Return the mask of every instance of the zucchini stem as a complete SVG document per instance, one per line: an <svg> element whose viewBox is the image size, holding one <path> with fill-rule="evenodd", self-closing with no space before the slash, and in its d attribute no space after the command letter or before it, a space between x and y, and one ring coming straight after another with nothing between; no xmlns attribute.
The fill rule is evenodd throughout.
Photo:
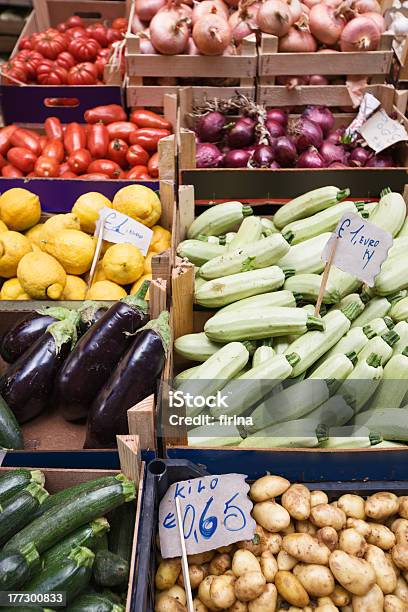
<svg viewBox="0 0 408 612"><path fill-rule="evenodd" d="M350 189L348 188L339 191L336 197L337 201L338 202L342 201L350 195Z"/></svg>
<svg viewBox="0 0 408 612"><path fill-rule="evenodd" d="M308 330L320 331L324 331L325 329L325 324L323 320L319 317L312 315L308 315L306 323L306 326Z"/></svg>

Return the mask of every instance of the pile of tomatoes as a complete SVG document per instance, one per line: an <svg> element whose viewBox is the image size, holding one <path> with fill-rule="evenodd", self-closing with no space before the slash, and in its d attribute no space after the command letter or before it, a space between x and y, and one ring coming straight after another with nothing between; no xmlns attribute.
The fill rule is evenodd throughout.
<svg viewBox="0 0 408 612"><path fill-rule="evenodd" d="M54 28L49 28L43 32L36 33L29 37L25 37L20 41L18 53L6 64L2 66L2 72L7 82L13 84L16 80L21 82L45 85L88 85L103 84L104 67L108 63L111 53L111 48L114 43L122 40L127 28L127 20L123 18L117 18L112 22L111 27L106 27L101 21L87 26L80 16L74 16Z"/></svg>
<svg viewBox="0 0 408 612"><path fill-rule="evenodd" d="M45 136L32 130L11 125L0 129L0 162L1 176L9 178L32 177L79 178L93 180L120 179L125 180L154 180L158 178L158 144L161 139L171 135L172 125L160 115L148 110L138 109L132 112L129 119L121 106L113 104L94 108L84 112L86 124L72 123L63 126L57 117L49 117L44 124Z"/></svg>

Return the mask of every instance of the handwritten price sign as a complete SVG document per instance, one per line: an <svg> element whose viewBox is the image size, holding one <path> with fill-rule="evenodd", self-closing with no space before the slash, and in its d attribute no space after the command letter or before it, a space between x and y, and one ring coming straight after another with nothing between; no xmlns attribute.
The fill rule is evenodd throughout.
<svg viewBox="0 0 408 612"><path fill-rule="evenodd" d="M322 254L322 261L328 262L332 250L334 241L338 241L332 264L345 272L349 273L370 286L374 285L375 277L379 274L382 264L387 257L388 251L393 243L392 235L373 224L366 221L356 214L345 213L341 219L325 247Z"/></svg>
<svg viewBox="0 0 408 612"><path fill-rule="evenodd" d="M362 125L360 132L363 137L371 148L377 153L400 141L408 140L408 135L403 125L396 121L390 118L384 110L382 108L377 112Z"/></svg>
<svg viewBox="0 0 408 612"><path fill-rule="evenodd" d="M248 496L249 486L245 481L248 476L241 474L229 474L208 476L176 483L169 487L160 504L159 515L159 532L162 558L171 558L181 556L180 538L178 528L175 501L178 497L181 506L182 528L186 545L187 554L195 554L239 541L252 539L256 525L250 514L253 506Z"/></svg>
<svg viewBox="0 0 408 612"><path fill-rule="evenodd" d="M104 206L100 211L98 220L96 226L95 235L98 235L101 221L105 219L105 225L103 235L103 239L109 242L116 243L125 243L132 244L139 248L144 256L147 254L153 233L151 229L138 222L130 217L112 209Z"/></svg>

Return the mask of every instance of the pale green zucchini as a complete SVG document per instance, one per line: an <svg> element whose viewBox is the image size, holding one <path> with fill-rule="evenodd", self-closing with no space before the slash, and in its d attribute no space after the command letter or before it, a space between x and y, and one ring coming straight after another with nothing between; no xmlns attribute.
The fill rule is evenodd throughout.
<svg viewBox="0 0 408 612"><path fill-rule="evenodd" d="M336 304L332 307L332 310L340 310L346 306L351 303L355 303L359 305L360 310L360 314L364 311L365 305L364 303L361 299L360 295L356 293L352 293L344 297Z"/></svg>
<svg viewBox="0 0 408 612"><path fill-rule="evenodd" d="M364 205L364 211L367 215L368 213L368 218L370 218L374 211L377 207L378 206L378 202L365 202Z"/></svg>
<svg viewBox="0 0 408 612"><path fill-rule="evenodd" d="M307 378L312 379L320 379L329 381L333 380L343 380L347 378L352 371L357 362L357 356L355 352L352 352L347 354L335 354L326 358L317 369L314 370L312 374Z"/></svg>
<svg viewBox="0 0 408 612"><path fill-rule="evenodd" d="M393 350L394 355L400 354L404 351L406 346L408 346L408 323L405 321L401 321L395 325L394 330L399 336L399 341L394 345Z"/></svg>
<svg viewBox="0 0 408 612"><path fill-rule="evenodd" d="M375 445L374 450L385 448L395 448L399 447L400 448L405 447L406 449L407 444L403 443L392 442L387 440L382 440L380 443Z"/></svg>
<svg viewBox="0 0 408 612"><path fill-rule="evenodd" d="M187 233L187 238L195 238L200 235L213 235L217 236L234 229L236 225L242 222L245 217L252 215L252 208L249 206L244 206L242 203L235 201L213 205L197 217L190 226Z"/></svg>
<svg viewBox="0 0 408 612"><path fill-rule="evenodd" d="M204 326L205 333L210 340L217 342L226 342L236 340L253 340L274 337L291 334L302 334L309 330L324 330L324 324L321 318L310 315L304 309L281 307L269 307L260 311L254 310L246 310L223 313L217 313L206 322Z"/></svg>
<svg viewBox="0 0 408 612"><path fill-rule="evenodd" d="M226 252L226 247L221 245L210 242L203 242L205 241L190 239L192 240L186 240L180 243L177 248L177 253L180 257L188 259L192 263L198 266L200 266L213 258L217 257Z"/></svg>
<svg viewBox="0 0 408 612"><path fill-rule="evenodd" d="M386 440L408 441L408 410L406 406L402 408L391 408L371 410L363 412L355 417L354 421L356 426L366 426L372 431L377 432Z"/></svg>
<svg viewBox="0 0 408 612"><path fill-rule="evenodd" d="M194 289L195 295L197 292L207 281L198 275L195 277L194 284Z"/></svg>
<svg viewBox="0 0 408 612"><path fill-rule="evenodd" d="M225 235L216 236L199 235L196 239L202 241L220 245L225 245Z"/></svg>
<svg viewBox="0 0 408 612"><path fill-rule="evenodd" d="M282 337L275 338L273 342L273 347L277 355L282 354L284 354L286 350L290 344L288 336L280 336Z"/></svg>
<svg viewBox="0 0 408 612"><path fill-rule="evenodd" d="M356 292L361 286L363 283L350 274L346 273L334 266L333 265L330 269L327 286L329 290L337 292L341 299L348 295Z"/></svg>
<svg viewBox="0 0 408 612"><path fill-rule="evenodd" d="M203 264L200 270L200 276L207 280L215 279L234 274L267 267L277 263L280 259L290 249L289 245L280 234L275 234L271 236L232 250Z"/></svg>
<svg viewBox="0 0 408 612"><path fill-rule="evenodd" d="M209 281L199 288L196 294L196 302L202 306L211 307L221 307L241 299L279 289L284 283L284 275L281 269L275 265L262 269L239 273Z"/></svg>
<svg viewBox="0 0 408 612"><path fill-rule="evenodd" d="M401 237L408 237L408 217L406 217L402 226L398 234L398 238Z"/></svg>
<svg viewBox="0 0 408 612"><path fill-rule="evenodd" d="M315 419L316 425L323 424L330 426L343 426L351 420L354 414L353 410L341 395L334 395L322 404L307 416L308 419Z"/></svg>
<svg viewBox="0 0 408 612"><path fill-rule="evenodd" d="M250 216L251 217L244 218L236 234L228 244L228 251L235 251L244 247L247 245L255 243L261 239L262 233L262 225L260 217Z"/></svg>
<svg viewBox="0 0 408 612"><path fill-rule="evenodd" d="M327 186L310 191L292 200L279 208L274 217L274 224L280 230L291 222L308 217L316 213L331 207L348 197L350 193L350 189L341 190L333 186Z"/></svg>
<svg viewBox="0 0 408 612"><path fill-rule="evenodd" d="M378 295L385 296L398 292L408 287L408 251L406 251L397 258L391 258L386 260L383 264L379 273L375 279L375 290Z"/></svg>
<svg viewBox="0 0 408 612"><path fill-rule="evenodd" d="M214 343L208 338L204 332L199 333L187 334L176 339L174 343L175 351L180 355L190 360L203 362L220 349L222 345Z"/></svg>
<svg viewBox="0 0 408 612"><path fill-rule="evenodd" d="M370 221L376 225L387 231L394 237L399 233L404 223L407 213L405 201L401 194L393 192L388 188L382 191L380 200L378 205L370 216Z"/></svg>
<svg viewBox="0 0 408 612"><path fill-rule="evenodd" d="M222 424L216 423L209 426L204 425L191 429L188 433L188 447L213 447L238 446L242 440L242 438L236 425L232 424Z"/></svg>
<svg viewBox="0 0 408 612"><path fill-rule="evenodd" d="M300 303L307 301L315 303L317 300L320 290L322 279L321 275L315 274L297 274L286 279L284 286L284 289L292 292L297 302ZM334 304L338 302L340 298L338 291L333 286L329 287L327 284L323 297L323 303L330 304Z"/></svg>
<svg viewBox="0 0 408 612"><path fill-rule="evenodd" d="M320 274L323 270L325 265L321 257L323 249L331 236L330 231L319 235L294 246L291 246L287 253L278 261L278 265L282 268L286 275L301 274L307 273L316 274Z"/></svg>
<svg viewBox="0 0 408 612"><path fill-rule="evenodd" d="M217 313L220 313L254 309L259 310L268 307L273 307L277 306L282 307L287 307L296 308L296 301L292 292L285 290L281 290L279 291L269 292L242 299L232 303L220 309Z"/></svg>
<svg viewBox="0 0 408 612"><path fill-rule="evenodd" d="M225 240L225 244L228 246L232 241L235 237L237 233L235 232L227 232L224 237Z"/></svg>
<svg viewBox="0 0 408 612"><path fill-rule="evenodd" d="M306 241L325 232L333 232L344 213L348 212L352 212L356 214L364 210L364 204L360 202L355 203L351 201L343 201L332 207L317 213L307 218L290 223L282 229L282 234L287 241L293 245Z"/></svg>
<svg viewBox="0 0 408 612"><path fill-rule="evenodd" d="M326 359L338 354L346 354L354 352L358 355L366 344L368 339L362 327L353 327L349 331L318 361L316 365L320 366Z"/></svg>
<svg viewBox="0 0 408 612"><path fill-rule="evenodd" d="M256 448L260 449L277 448L314 448L318 446L318 440L316 434L316 423L314 418L304 418L282 423L268 427L246 438L239 444L239 448Z"/></svg>
<svg viewBox="0 0 408 612"><path fill-rule="evenodd" d="M395 323L408 320L408 297L406 297L394 303L393 303L389 311L389 315Z"/></svg>
<svg viewBox="0 0 408 612"><path fill-rule="evenodd" d="M355 414L360 411L374 394L380 383L383 373L383 369L381 365L381 357L372 353L367 360L359 362L348 377L342 384L338 390L338 394L343 396L348 404L353 407Z"/></svg>
<svg viewBox="0 0 408 612"><path fill-rule="evenodd" d="M358 355L358 362L364 361L373 353L381 358L381 365L383 366L391 359L393 352L393 346L398 342L399 338L398 334L393 330L389 330L380 336L376 336L370 339Z"/></svg>
<svg viewBox="0 0 408 612"><path fill-rule="evenodd" d="M268 361L277 354L276 353L273 347L267 345L263 345L258 347L255 352L252 359L252 367L254 368Z"/></svg>
<svg viewBox="0 0 408 612"><path fill-rule="evenodd" d="M386 297L373 297L366 305L364 310L352 323L352 327L362 327L365 325L370 323L374 318L382 318L389 313L392 305L404 297L403 292L398 292L397 294Z"/></svg>
<svg viewBox="0 0 408 612"><path fill-rule="evenodd" d="M381 436L375 432L371 432L366 426L354 426L328 427L326 425L322 425L317 428L317 435L319 442L319 447L324 448L368 448L381 442L382 440Z"/></svg>
<svg viewBox="0 0 408 612"><path fill-rule="evenodd" d="M393 355L385 366L381 383L374 396L370 404L370 409L385 408L399 408L403 402L405 396L408 391L408 346L402 353Z"/></svg>
<svg viewBox="0 0 408 612"><path fill-rule="evenodd" d="M175 386L177 387L181 381L194 378L196 372L200 366L194 366L183 371L176 376L174 380Z"/></svg>
<svg viewBox="0 0 408 612"><path fill-rule="evenodd" d="M380 317L374 319L367 324L363 326L363 330L368 339L370 339L376 336L381 335L394 327L393 321L390 317L386 316L382 318Z"/></svg>
<svg viewBox="0 0 408 612"><path fill-rule="evenodd" d="M262 217L261 219L262 229L263 235L267 236L275 233L279 233L280 230L276 227L272 219L266 217Z"/></svg>
<svg viewBox="0 0 408 612"><path fill-rule="evenodd" d="M397 257L408 250L408 236L402 236L404 237L399 237L395 238L391 247L388 252L388 258L392 258Z"/></svg>

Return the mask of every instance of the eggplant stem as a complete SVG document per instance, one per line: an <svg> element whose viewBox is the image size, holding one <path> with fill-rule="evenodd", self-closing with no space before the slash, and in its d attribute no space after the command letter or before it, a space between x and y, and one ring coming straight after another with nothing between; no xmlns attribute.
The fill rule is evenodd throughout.
<svg viewBox="0 0 408 612"><path fill-rule="evenodd" d="M167 353L171 338L171 332L169 324L169 313L166 309L160 313L157 319L154 319L150 321L143 327L139 329L136 333L137 334L144 330L148 330L150 329L156 332L161 338L165 352Z"/></svg>
<svg viewBox="0 0 408 612"><path fill-rule="evenodd" d="M124 297L120 301L125 303L130 306L136 308L140 308L143 312L147 312L148 308L147 302L144 299L146 295L149 288L150 282L149 280L145 280L140 287L136 294Z"/></svg>

